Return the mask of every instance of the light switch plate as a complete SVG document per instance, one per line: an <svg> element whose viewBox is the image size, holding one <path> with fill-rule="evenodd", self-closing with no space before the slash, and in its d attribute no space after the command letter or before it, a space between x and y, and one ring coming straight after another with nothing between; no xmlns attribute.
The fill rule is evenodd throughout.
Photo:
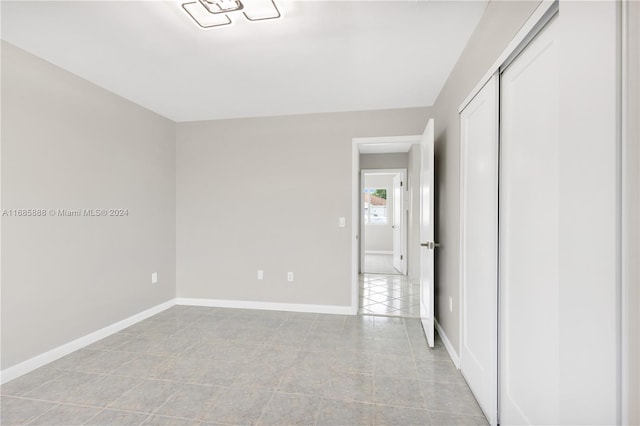
<svg viewBox="0 0 640 426"><path fill-rule="evenodd" d="M259 280L263 280L264 276L264 271L262 270L258 270L257 273L257 279Z"/></svg>
<svg viewBox="0 0 640 426"><path fill-rule="evenodd" d="M346 225L346 219L344 217L340 217L339 220L339 224L338 226L342 228L344 228Z"/></svg>
<svg viewBox="0 0 640 426"><path fill-rule="evenodd" d="M158 274L157 272L153 272L151 275L151 283L153 284L157 284L158 282Z"/></svg>

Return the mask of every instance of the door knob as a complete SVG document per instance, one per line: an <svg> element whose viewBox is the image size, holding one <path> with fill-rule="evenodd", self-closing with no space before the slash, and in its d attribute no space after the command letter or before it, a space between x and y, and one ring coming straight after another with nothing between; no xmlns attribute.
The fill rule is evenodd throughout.
<svg viewBox="0 0 640 426"><path fill-rule="evenodd" d="M433 249L437 247L440 247L440 243L434 242L429 242L425 243L421 243L420 245L427 248L428 249Z"/></svg>

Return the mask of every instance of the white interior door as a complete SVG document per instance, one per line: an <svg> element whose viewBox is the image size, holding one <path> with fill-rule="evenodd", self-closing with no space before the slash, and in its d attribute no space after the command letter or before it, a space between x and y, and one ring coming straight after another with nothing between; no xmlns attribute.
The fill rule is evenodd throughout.
<svg viewBox="0 0 640 426"><path fill-rule="evenodd" d="M500 424L558 424L559 347L558 322L559 270L559 90L557 16L533 40L507 68L501 76L500 204L499 208L500 224Z"/></svg>
<svg viewBox="0 0 640 426"><path fill-rule="evenodd" d="M460 364L461 371L482 409L492 425L497 424L497 397L498 393L497 366L498 326L497 322L498 250L498 76L494 75L460 114L461 150L460 164L461 170L461 262L460 266L462 327L461 333Z"/></svg>
<svg viewBox="0 0 640 426"><path fill-rule="evenodd" d="M393 204L392 233L393 261L393 265L396 270L401 273L405 273L403 269L404 250L402 246L402 234L403 228L402 223L403 219L402 206L403 201L402 196L402 177L400 173L396 173L393 177Z"/></svg>
<svg viewBox="0 0 640 426"><path fill-rule="evenodd" d="M434 238L434 119L429 119L421 140L420 198L420 235L421 239L420 258L420 314L423 327L429 346L434 347L434 252L436 245Z"/></svg>

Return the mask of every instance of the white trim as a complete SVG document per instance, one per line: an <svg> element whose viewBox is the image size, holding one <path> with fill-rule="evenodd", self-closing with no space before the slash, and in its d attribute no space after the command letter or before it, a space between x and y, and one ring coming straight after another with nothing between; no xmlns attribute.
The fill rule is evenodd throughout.
<svg viewBox="0 0 640 426"><path fill-rule="evenodd" d="M627 424L628 408L627 404L629 392L628 385L628 366L626 356L628 352L626 335L628 323L625 321L627 313L625 300L628 296L628 289L626 285L627 273L627 254L628 240L627 204L625 174L627 169L623 155L628 147L626 137L628 113L628 74L627 55L628 29L626 20L628 11L628 5L625 1L618 3L617 17L619 30L617 42L618 46L617 63L617 100L618 104L617 119L618 143L616 168L619 172L616 184L617 190L618 223L616 224L617 244L618 252L616 257L618 270L616 310L619 314L616 319L617 339L617 372L616 383L617 391L616 424Z"/></svg>
<svg viewBox="0 0 640 426"><path fill-rule="evenodd" d="M295 312L348 315L357 315L357 309L354 311L352 306L324 305L300 304L255 301L233 300L210 299L194 298L176 298L176 305L214 307L223 308L246 309Z"/></svg>
<svg viewBox="0 0 640 426"><path fill-rule="evenodd" d="M352 206L351 214L352 212L351 261L351 309L357 313L359 307L359 276L361 260L360 243L359 238L361 234L360 207L360 196L362 189L359 184L360 178L360 159L359 146L354 140L352 143Z"/></svg>
<svg viewBox="0 0 640 426"><path fill-rule="evenodd" d="M401 144L409 143L414 144L419 143L420 135L409 135L407 136L378 137L368 137L354 138L352 139L353 143L358 145L362 144L371 145L385 144L396 143L403 143Z"/></svg>
<svg viewBox="0 0 640 426"><path fill-rule="evenodd" d="M507 46L466 98L459 107L458 112L459 114L482 88L486 83L500 68L509 58L529 35L539 22L554 4L557 0L543 0Z"/></svg>
<svg viewBox="0 0 640 426"><path fill-rule="evenodd" d="M375 169L361 169L361 173L363 174L372 175L383 175L381 176L390 175L395 175L399 173L407 172L407 168L387 168L389 169L381 168L377 168Z"/></svg>
<svg viewBox="0 0 640 426"><path fill-rule="evenodd" d="M73 352L83 348L130 326L170 308L176 304L176 299L170 300L98 330L48 351L1 371L0 374L0 383L4 384L12 380L47 364Z"/></svg>
<svg viewBox="0 0 640 426"><path fill-rule="evenodd" d="M383 250L365 250L365 254L393 254L393 251Z"/></svg>
<svg viewBox="0 0 640 426"><path fill-rule="evenodd" d="M640 392L638 380L638 358L634 352L638 340L637 317L633 315L638 305L638 268L637 264L638 248L638 216L639 200L638 141L631 117L638 113L638 93L630 82L637 80L637 54L638 41L637 37L640 30L640 6L630 1L623 1L619 4L620 10L620 86L619 91L620 101L621 169L621 240L620 267L621 273L620 308L620 410L618 422L625 425L634 424L640 416L637 397Z"/></svg>
<svg viewBox="0 0 640 426"><path fill-rule="evenodd" d="M460 369L460 361L459 357L443 329L437 320L434 320L434 324L437 331L448 353L449 353L450 357L457 369Z"/></svg>
<svg viewBox="0 0 640 426"><path fill-rule="evenodd" d="M370 137L352 138L352 180L351 184L352 192L352 207L351 211L352 223L351 266L351 310L354 315L358 312L359 300L359 282L358 278L360 267L360 258L359 239L361 234L360 213L360 199L361 189L359 184L360 176L360 163L359 158L360 154L359 147L366 144L370 145L396 143L405 143L420 144L422 135L409 135L407 136L377 137Z"/></svg>
<svg viewBox="0 0 640 426"><path fill-rule="evenodd" d="M366 235L365 228L366 226L364 218L364 204L363 197L365 186L365 175L363 170L361 168L359 175L360 188L358 194L359 202L357 207L358 211L359 237L357 249L359 253L358 264L358 269L361 273L365 272L366 253L364 249L366 246ZM358 157L361 155L358 152Z"/></svg>

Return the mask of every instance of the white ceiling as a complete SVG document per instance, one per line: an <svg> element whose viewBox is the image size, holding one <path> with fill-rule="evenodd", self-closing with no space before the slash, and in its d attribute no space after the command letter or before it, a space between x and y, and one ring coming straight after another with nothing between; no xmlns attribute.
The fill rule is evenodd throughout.
<svg viewBox="0 0 640 426"><path fill-rule="evenodd" d="M175 1L1 1L1 34L3 39L98 85L175 121L186 121L308 113L381 109L432 105L485 9L486 1L276 1L284 14L283 19L250 23L243 18L226 27L202 30L195 25Z"/></svg>

